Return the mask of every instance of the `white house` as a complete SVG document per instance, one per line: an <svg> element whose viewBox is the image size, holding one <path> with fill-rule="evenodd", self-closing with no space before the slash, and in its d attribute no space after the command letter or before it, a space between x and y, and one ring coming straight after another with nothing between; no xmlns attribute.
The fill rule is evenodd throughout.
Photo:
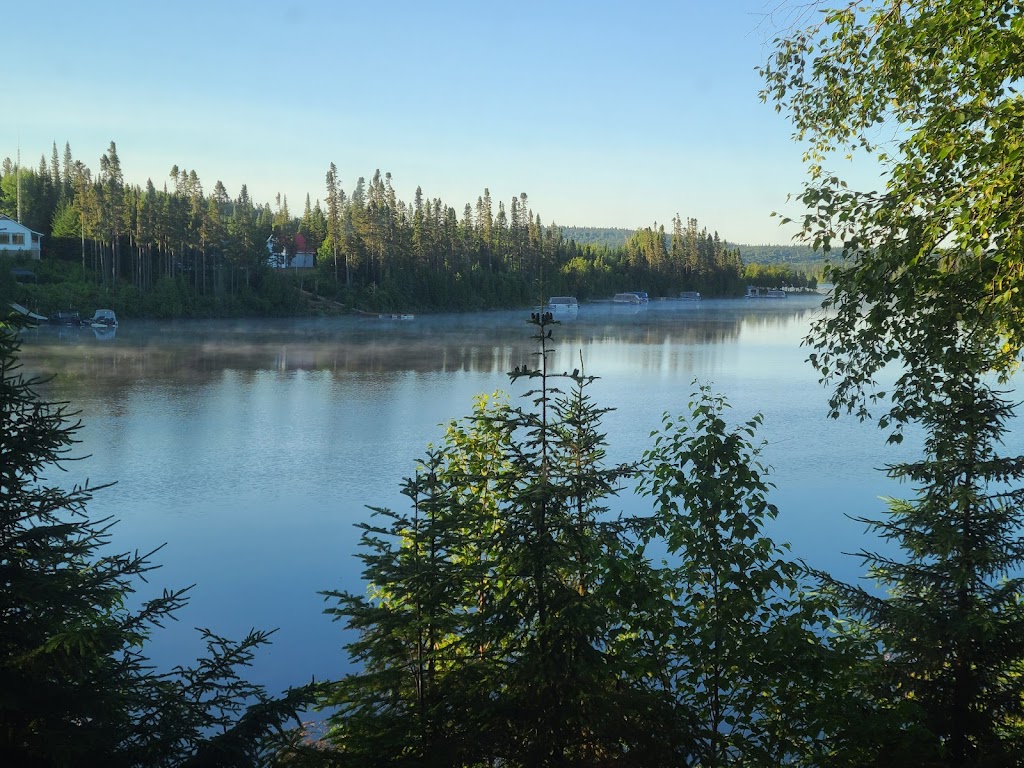
<svg viewBox="0 0 1024 768"><path fill-rule="evenodd" d="M36 260L41 259L40 243L42 235L19 223L6 215L0 214L0 256L15 255L27 255Z"/></svg>

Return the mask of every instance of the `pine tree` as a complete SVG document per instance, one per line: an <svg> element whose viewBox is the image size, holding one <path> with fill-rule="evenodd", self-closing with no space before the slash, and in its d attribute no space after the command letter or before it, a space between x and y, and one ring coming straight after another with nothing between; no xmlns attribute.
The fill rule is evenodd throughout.
<svg viewBox="0 0 1024 768"><path fill-rule="evenodd" d="M833 585L880 651L874 670L876 707L891 724L885 738L903 764L959 766L1021 765L1024 642L1022 513L1024 458L1000 455L1000 443L1012 420L1011 396L996 387L1019 368L1024 336L1021 272L1020 94L1008 87L1019 48L1019 4L973 0L880 0L821 8L810 26L781 35L765 68L763 97L789 116L797 138L807 143L808 181L800 198L806 208L801 236L808 244L841 253L831 261L826 276L834 284L825 313L810 333L811 361L831 390L831 416L878 417L891 442L901 442L908 427L919 427L924 437L920 459L892 466L889 473L913 485L909 498L890 501L887 515L862 517L895 551L861 553L869 571L889 593L883 598L849 586ZM857 148L878 160L886 183L861 191L823 170L828 158ZM888 365L899 368L884 387L878 379ZM878 136L896 137L879 146Z"/></svg>
<svg viewBox="0 0 1024 768"><path fill-rule="evenodd" d="M55 207L64 197L64 188L60 168L58 150L55 140L53 143L50 167L51 177L51 188L53 196L51 203L51 208Z"/></svg>
<svg viewBox="0 0 1024 768"><path fill-rule="evenodd" d="M332 719L331 745L346 757L369 764L466 765L587 765L626 758L647 765L674 764L685 752L683 731L666 692L646 682L643 659L615 651L611 636L640 629L659 583L627 533L627 526L607 513L606 502L632 467L604 467L605 443L598 426L602 412L585 392L593 378L579 372L555 374L548 369L553 318L545 313L532 316L540 348L537 363L517 366L510 376L537 386L523 395L533 405L528 409L482 403L468 422L451 426L444 445L428 454L416 478L406 482L406 493L413 502L412 515L387 514L393 521L388 527L367 527L365 573L372 585L370 598L328 592L338 605L329 611L361 634L349 648L364 669L328 689L324 704L342 707ZM572 384L564 394L554 384L561 379Z"/></svg>
<svg viewBox="0 0 1024 768"><path fill-rule="evenodd" d="M1024 562L1024 457L1001 455L999 449L1015 411L1007 393L1000 392L988 373L1001 351L1000 341L979 330L987 324L975 316L988 310L969 283L940 267L935 286L952 281L965 303L934 304L911 320L895 318L907 343L902 354L906 370L893 389L892 406L879 423L896 427L891 439L900 441L906 424L917 423L925 433L922 458L889 467L889 475L912 485L915 493L910 499L890 499L886 517L866 515L860 519L883 540L899 547L899 554L865 550L859 553L871 578L887 591L887 597L833 581L831 585L859 621L858 630L881 648L874 667L874 706L889 726L873 736L908 761L945 766L1017 765L1024 748L1024 683L1019 672L1024 665L1024 579L1020 575ZM886 346L846 347L870 331L843 311L818 327L821 336L814 358L820 370L852 360L870 369L877 355L887 355ZM850 377L839 378L833 404L856 404L861 388L847 388Z"/></svg>
<svg viewBox="0 0 1024 768"><path fill-rule="evenodd" d="M342 219L343 193L342 195L336 165L332 162L329 166L325 179L327 188L327 210L326 214L327 224L327 238L330 244L330 251L333 261L333 271L335 283L339 282L338 253L343 244ZM345 276L346 286L351 286L351 274L346 256L345 269Z"/></svg>
<svg viewBox="0 0 1024 768"><path fill-rule="evenodd" d="M267 641L268 633L255 631L239 643L205 632L209 654L194 667L180 667L168 673L155 672L142 653L149 634L184 604L187 590L166 591L132 611L127 606L140 581L154 568L147 555L110 553L112 520L89 518L86 504L101 487L85 485L65 490L47 483L46 474L66 463L80 425L64 404L41 401L34 390L41 382L19 374L17 325L0 323L0 764L14 766L141 766L199 764L259 765L275 750L294 740L282 730L308 699L309 690L295 689L282 698L269 698L261 687L240 679L237 669L250 663L255 650Z"/></svg>
<svg viewBox="0 0 1024 768"><path fill-rule="evenodd" d="M325 592L337 605L326 612L344 620L361 635L347 647L353 659L362 665L361 671L324 688L326 704L336 708L327 741L343 754L378 764L447 765L469 764L480 746L466 714L474 697L472 684L484 652L469 641L467 624L474 619L467 607L481 607L491 589L487 579L487 542L494 529L497 511L490 475L499 470L509 433L492 422L506 411L503 401L478 399L471 422L450 423L442 447L429 450L414 478L407 479L403 491L413 506L407 515L377 508L373 512L389 522L361 524L365 579L369 580L369 597L345 592Z"/></svg>
<svg viewBox="0 0 1024 768"><path fill-rule="evenodd" d="M62 199L69 199L73 191L73 175L74 165L72 161L72 155L69 142L66 141L63 156L63 174Z"/></svg>
<svg viewBox="0 0 1024 768"><path fill-rule="evenodd" d="M120 248L119 241L124 228L125 211L123 175L115 143L111 141L107 151L101 158L98 192L100 193L100 224L102 235L110 247L110 264L100 270L104 280L115 281L120 273ZM105 256L105 250L101 250L101 256Z"/></svg>
<svg viewBox="0 0 1024 768"><path fill-rule="evenodd" d="M537 387L523 394L534 407L513 409L509 417L520 439L512 444L511 473L500 479L501 526L494 553L496 580L505 587L494 599L491 619L482 626L484 645L504 648L509 662L499 705L513 716L493 733L494 742L503 745L505 758L522 765L588 764L628 753L641 763L654 764L677 757L682 738L662 691L645 687L632 654L616 654L608 639L615 634L635 628L647 619L643 606L652 598L637 585L650 585L640 575L649 570L635 554L635 544L622 522L609 514L607 503L634 468L628 465L604 467L606 442L598 426L605 410L595 405L586 391L595 379L578 369L562 374L549 370L550 342L555 322L548 313L533 314L538 344L537 363L512 372L512 380L524 379ZM557 385L561 380L571 385L565 393Z"/></svg>

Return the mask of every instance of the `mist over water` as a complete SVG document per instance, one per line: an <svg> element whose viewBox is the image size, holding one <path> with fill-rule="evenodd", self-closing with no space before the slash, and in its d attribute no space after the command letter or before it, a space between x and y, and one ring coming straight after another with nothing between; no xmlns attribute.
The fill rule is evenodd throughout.
<svg viewBox="0 0 1024 768"><path fill-rule="evenodd" d="M93 516L118 518L113 547L119 551L164 547L153 559L163 565L139 591L145 598L167 588L196 584L189 607L154 638L151 654L162 665L187 662L201 651L196 625L238 638L250 628L280 628L270 649L259 656L251 676L273 688L341 675L347 667L342 628L323 617L319 589L362 590L355 523L368 517L367 505L404 508L401 479L412 474L428 443L441 440L445 422L468 415L475 395L504 390L513 400L529 387L522 381L511 386L506 373L516 366L538 364L527 311L415 317L411 320L344 318L260 321L150 322L123 320L113 339L45 327L26 333L22 358L25 374L57 375L42 391L46 397L68 401L84 422L77 453L90 456L49 477L60 484L117 482L89 505ZM589 391L599 406L615 408L604 418L611 462L636 460L647 449L664 413L683 414L697 380L728 396L736 422L764 413L765 462L771 465L780 515L770 531L779 540L792 542L794 554L851 581L863 571L856 559L841 554L874 544L845 515L874 515L885 509L878 497L902 492L877 469L915 455L914 439L892 448L874 425L826 418L826 398L800 347L821 298L791 297L783 301L653 302L640 312L590 304L555 328L550 370L582 370L600 378ZM615 511L640 512L644 504L626 490L611 504Z"/></svg>

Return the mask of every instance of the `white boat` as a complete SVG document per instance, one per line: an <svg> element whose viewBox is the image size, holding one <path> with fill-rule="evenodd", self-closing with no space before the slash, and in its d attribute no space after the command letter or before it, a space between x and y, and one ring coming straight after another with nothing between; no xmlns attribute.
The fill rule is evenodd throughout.
<svg viewBox="0 0 1024 768"><path fill-rule="evenodd" d="M623 293L618 293L613 296L612 302L616 304L625 304L638 305L644 302L638 292L621 292Z"/></svg>
<svg viewBox="0 0 1024 768"><path fill-rule="evenodd" d="M93 327L106 328L115 328L119 326L114 311L109 309L97 309L92 318L88 320L88 324Z"/></svg>
<svg viewBox="0 0 1024 768"><path fill-rule="evenodd" d="M768 289L757 286L747 286L745 298L756 298L779 299L783 299L787 298L787 293L779 289Z"/></svg>
<svg viewBox="0 0 1024 768"><path fill-rule="evenodd" d="M31 311L18 303L11 302L10 305L15 312L30 319L38 323L46 323L50 321L47 317Z"/></svg>
<svg viewBox="0 0 1024 768"><path fill-rule="evenodd" d="M694 301L701 301L701 296L700 292L696 291L684 291L680 293L679 297L681 300Z"/></svg>
<svg viewBox="0 0 1024 768"><path fill-rule="evenodd" d="M549 312L555 317L569 315L575 315L578 311L579 306L576 297L564 296L554 296L549 298L543 310Z"/></svg>
<svg viewBox="0 0 1024 768"><path fill-rule="evenodd" d="M631 293L638 297L641 303L645 304L649 302L649 296L647 292L643 291L632 291Z"/></svg>

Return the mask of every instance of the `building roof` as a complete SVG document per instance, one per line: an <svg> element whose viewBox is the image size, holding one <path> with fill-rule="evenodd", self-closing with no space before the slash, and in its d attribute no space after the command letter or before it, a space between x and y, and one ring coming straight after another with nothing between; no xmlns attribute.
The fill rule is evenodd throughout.
<svg viewBox="0 0 1024 768"><path fill-rule="evenodd" d="M305 237L300 233L296 233L292 239L295 254L314 253L309 248ZM271 234L267 239L267 248L272 253L278 253L277 248L279 241L277 234Z"/></svg>
<svg viewBox="0 0 1024 768"><path fill-rule="evenodd" d="M9 229L6 225L6 222L13 224L19 228L31 233L42 236L42 233L33 230L10 217L4 214L0 214L0 230Z"/></svg>

